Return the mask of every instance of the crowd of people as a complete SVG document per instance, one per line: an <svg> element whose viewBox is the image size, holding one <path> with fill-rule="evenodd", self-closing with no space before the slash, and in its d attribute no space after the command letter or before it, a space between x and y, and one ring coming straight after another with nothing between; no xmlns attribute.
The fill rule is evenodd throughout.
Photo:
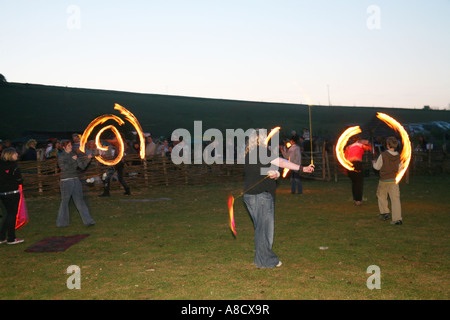
<svg viewBox="0 0 450 320"><path fill-rule="evenodd" d="M84 225L91 226L96 224L89 211L88 207L84 201L82 185L80 181L79 170L87 169L95 155L113 159L119 147L117 138L103 140L102 143L109 146L106 152L98 149L93 139L87 142L83 153L80 149L80 135L75 132L69 140L49 139L42 152L37 151L37 140L31 139L26 143L24 151L20 153L11 145L10 141L1 141L0 146L0 198L2 206L3 218L0 229L0 243L17 244L24 240L16 238L15 231L16 216L23 181L18 161L32 161L56 158L60 172L60 184L61 200L56 219L56 227L66 227L70 224L69 202L72 198ZM399 156L400 142L396 137L390 137L384 140L377 138L371 143L355 135L345 150L347 159L352 162L355 170L346 172L352 183L352 194L355 205L362 205L363 180L362 159L364 152L373 151L373 168L379 171L380 178L377 193L380 219L385 220L390 219L392 210L392 224L401 225L402 221L399 186L394 182L396 173L401 169ZM261 268L280 266L281 262L272 250L273 238L275 184L272 182L280 177L280 171L270 172L267 181L259 183L261 164L249 165L245 161L244 200L255 226L255 264ZM300 176L301 172L310 173L314 172L314 167L311 163L308 167L302 166L302 153L313 151L313 138L305 128L300 136L293 130L291 137L283 140L280 146L281 156L275 160L277 168L291 168L291 194L302 194L303 190ZM156 157L170 157L172 150L182 139L169 140L162 137L155 141L151 134L145 134L145 156L149 159ZM124 162L122 161L112 166L106 166L103 177L104 191L100 196L109 197L111 177L116 173L125 191L124 195L130 195L131 191L124 178ZM124 155L140 154L140 145L138 141L126 140ZM259 142L250 147L252 141L248 141L246 155L262 147ZM391 201L391 210L388 204L388 196ZM421 147L426 144L422 138Z"/></svg>

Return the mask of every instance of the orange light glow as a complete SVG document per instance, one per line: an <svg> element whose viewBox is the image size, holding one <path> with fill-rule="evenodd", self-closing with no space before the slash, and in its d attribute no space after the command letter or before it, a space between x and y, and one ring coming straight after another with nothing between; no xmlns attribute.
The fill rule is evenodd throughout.
<svg viewBox="0 0 450 320"><path fill-rule="evenodd" d="M230 194L228 198L228 202L229 218L230 228L234 235L235 237L236 235L235 223L234 214L234 207L233 209L234 201L234 197L231 195Z"/></svg>
<svg viewBox="0 0 450 320"><path fill-rule="evenodd" d="M95 143L97 148L102 151L106 151L109 149L101 144L100 139L102 133L107 130L111 130L114 134L117 140L118 144L117 156L112 160L107 160L100 156L94 156L98 161L104 165L113 166L120 162L122 160L124 153L124 143L121 135L117 128L113 125L109 125L102 128L97 134L95 138ZM107 115L99 116L91 122L85 130L80 140L80 151L84 153L85 151L85 146L90 135L95 127L104 123L109 120L113 120L121 126L125 124L123 120L117 116L108 113ZM115 109L120 111L125 117L134 127L138 133L140 141L140 157L145 159L145 142L142 129L139 123L133 114L123 107L115 103Z"/></svg>
<svg viewBox="0 0 450 320"><path fill-rule="evenodd" d="M280 129L280 127L277 127L273 128L267 137L265 141L265 144L267 147L268 143L274 134L276 134Z"/></svg>
<svg viewBox="0 0 450 320"><path fill-rule="evenodd" d="M342 133L338 140L335 148L336 154L336 156L341 165L345 168L350 171L354 171L354 167L352 163L346 159L344 149L350 137L360 133L361 131L360 127L359 126L355 126L349 128Z"/></svg>
<svg viewBox="0 0 450 320"><path fill-rule="evenodd" d="M400 123L391 117L383 113L378 112L377 115L378 118L383 121L392 128L398 132L399 132L402 140L402 146L403 148L400 157L402 168L397 174L396 179L396 184L400 182L408 167L410 163L412 151L411 144L408 134Z"/></svg>
<svg viewBox="0 0 450 320"><path fill-rule="evenodd" d="M108 125L110 126L105 127L100 130L96 136L96 139L95 139L97 147L102 150L106 151L108 148L103 147L100 142L100 137L102 133L106 130L110 129L114 134L118 142L119 150L117 150L118 155L112 160L106 160L99 156L96 156L96 158L99 162L104 164L106 165L113 166L120 162L123 157L124 153L124 143L120 133L117 128L116 128L112 125Z"/></svg>
<svg viewBox="0 0 450 320"><path fill-rule="evenodd" d="M116 103L114 109L119 110L125 117L134 127L139 137L140 143L140 155L141 159L145 159L145 139L143 131L139 122L135 116L129 111L127 109Z"/></svg>
<svg viewBox="0 0 450 320"><path fill-rule="evenodd" d="M123 125L124 121L118 117L114 115L110 114L107 115L99 116L91 122L85 130L83 134L80 139L80 148L79 146L80 151L84 153L85 151L85 146L89 137L96 126L104 123L109 120L115 120L119 125Z"/></svg>

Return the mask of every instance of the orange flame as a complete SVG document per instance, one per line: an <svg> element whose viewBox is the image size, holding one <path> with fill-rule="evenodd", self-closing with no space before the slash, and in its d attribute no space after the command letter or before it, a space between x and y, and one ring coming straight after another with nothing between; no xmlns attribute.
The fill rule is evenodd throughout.
<svg viewBox="0 0 450 320"><path fill-rule="evenodd" d="M229 195L228 200L229 218L230 227L232 232L233 232L234 236L236 236L235 222L234 215L234 211L233 207L234 203L234 197L231 195Z"/></svg>
<svg viewBox="0 0 450 320"><path fill-rule="evenodd" d="M410 163L412 151L411 144L408 134L400 123L391 117L383 113L378 112L377 115L378 118L383 121L392 128L398 132L399 132L402 140L402 144L403 148L400 156L402 167L402 169L397 173L396 178L396 183L400 182L408 167Z"/></svg>
<svg viewBox="0 0 450 320"><path fill-rule="evenodd" d="M290 170L288 168L285 168L283 169L282 178L285 178ZM291 143L289 142L287 142L286 145L287 148L290 148L291 147ZM290 160L290 159L291 158L287 159Z"/></svg>
<svg viewBox="0 0 450 320"><path fill-rule="evenodd" d="M280 130L280 127L277 127L273 128L267 137L265 141L265 145L268 145L268 143L273 135Z"/></svg>
<svg viewBox="0 0 450 320"><path fill-rule="evenodd" d="M354 171L354 167L352 163L346 159L345 155L344 148L348 141L350 137L351 137L361 132L361 130L359 126L355 126L349 128L342 133L337 142L335 149L336 153L336 157L343 167L350 171Z"/></svg>
<svg viewBox="0 0 450 320"><path fill-rule="evenodd" d="M98 161L104 165L113 166L120 162L124 154L124 142L117 128L112 125L110 125L101 129L97 134L95 138L96 147L100 150L105 151L109 149L103 146L100 141L101 134L108 129L114 133L118 143L118 155L112 160L106 160L100 156L94 156ZM85 130L80 140L80 151L84 153L86 143L93 130L96 126L104 123L109 120L115 120L121 127L125 122L120 118L111 114L106 114L108 115L99 116L91 122ZM118 104L115 104L115 109L120 111L125 117L134 127L138 133L140 140L140 157L145 159L145 141L142 129L138 121L133 114L123 107Z"/></svg>
<svg viewBox="0 0 450 320"><path fill-rule="evenodd" d="M114 109L119 110L125 117L134 127L136 130L139 137L140 143L140 155L141 159L145 159L145 139L143 131L140 124L135 116L129 111L127 109L116 103Z"/></svg>

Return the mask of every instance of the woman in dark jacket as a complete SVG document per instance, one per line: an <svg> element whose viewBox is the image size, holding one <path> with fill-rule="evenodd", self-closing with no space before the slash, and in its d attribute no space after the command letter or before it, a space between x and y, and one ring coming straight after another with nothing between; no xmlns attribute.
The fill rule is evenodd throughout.
<svg viewBox="0 0 450 320"><path fill-rule="evenodd" d="M72 197L75 205L81 216L84 225L89 226L95 225L95 222L91 216L88 208L83 198L83 192L81 182L78 175L78 168L85 170L91 160L93 154L89 154L86 159L81 153L77 155L76 153L72 151L72 143L68 140L61 143L63 150L58 156L58 165L61 170L60 179L61 202L56 223L57 227L65 227L69 225L69 202Z"/></svg>
<svg viewBox="0 0 450 320"><path fill-rule="evenodd" d="M23 181L21 173L17 163L18 156L17 151L13 148L7 148L1 153L0 168L0 198L6 210L6 212L3 218L0 229L0 243L15 244L22 243L24 239L16 239L15 229L17 213L20 199L19 185L22 185Z"/></svg>

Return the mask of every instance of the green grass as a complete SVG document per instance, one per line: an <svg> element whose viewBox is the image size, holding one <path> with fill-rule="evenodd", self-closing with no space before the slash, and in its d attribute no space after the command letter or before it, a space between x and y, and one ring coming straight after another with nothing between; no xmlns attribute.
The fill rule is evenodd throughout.
<svg viewBox="0 0 450 320"><path fill-rule="evenodd" d="M126 198L117 188L110 199L98 198L94 192L88 198L92 214L98 224L94 227L85 228L75 208L71 206L71 226L61 229L56 228L55 223L60 196L27 198L27 204L31 218L29 224L16 234L27 241L23 244L14 246L0 245L0 299L112 299L170 299L231 299L235 300L262 299L449 299L449 237L450 223L449 176L427 177L411 176L409 184L400 184L404 225L394 226L379 220L375 193L377 184L376 177L365 178L364 196L367 200L367 206L357 207L352 205L349 179L336 182L326 182L303 180L304 194L300 196L289 194L289 181L283 181L277 189L275 239L274 250L283 262L282 268L258 269L253 265L253 226L240 197L235 203L237 234L236 240L229 231L226 198L229 193L240 194L241 183L219 184L196 186L161 187L135 191L131 198ZM32 244L49 236L82 234L89 233L89 237L64 252L54 253L25 253L25 249ZM65 272L70 264L81 267L81 290L69 290L65 284L69 276ZM381 271L381 290L369 290L366 285L367 269L371 265L378 265ZM148 202L125 202L121 199L144 199L168 197L170 201ZM328 250L319 250L320 246L327 246Z"/></svg>

